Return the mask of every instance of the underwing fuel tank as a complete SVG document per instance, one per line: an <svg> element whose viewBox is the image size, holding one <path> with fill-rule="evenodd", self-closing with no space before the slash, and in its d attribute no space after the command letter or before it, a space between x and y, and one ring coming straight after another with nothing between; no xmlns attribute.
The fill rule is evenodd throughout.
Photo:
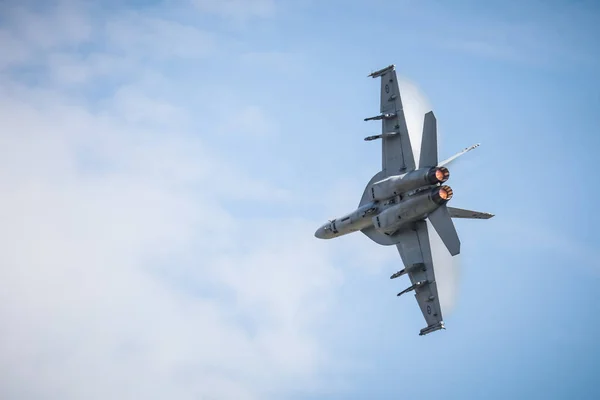
<svg viewBox="0 0 600 400"><path fill-rule="evenodd" d="M375 201L388 199L409 191L417 189L424 186L444 183L448 180L450 175L448 169L444 167L434 167L430 168L423 168L412 171L404 175L395 175L374 183L371 187L370 192L370 196L371 200Z"/></svg>
<svg viewBox="0 0 600 400"><path fill-rule="evenodd" d="M391 235L404 225L404 224L425 218L430 213L447 202L452 198L453 192L449 186L446 185L433 188L416 194L409 197L395 205L389 207L373 218L373 224L375 229L387 235Z"/></svg>

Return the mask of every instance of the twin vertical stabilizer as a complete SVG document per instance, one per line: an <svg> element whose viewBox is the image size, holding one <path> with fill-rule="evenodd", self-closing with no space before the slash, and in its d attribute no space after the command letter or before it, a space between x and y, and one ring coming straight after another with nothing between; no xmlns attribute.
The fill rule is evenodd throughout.
<svg viewBox="0 0 600 400"><path fill-rule="evenodd" d="M423 131L420 156L419 161L419 168L430 167L434 167L438 165L438 155L437 132L437 122L433 111L426 113L424 118Z"/></svg>
<svg viewBox="0 0 600 400"><path fill-rule="evenodd" d="M456 255L460 253L460 241L448 210L445 203L428 215L429 220L447 248L452 256ZM425 114L423 127L423 131L419 164L419 168L434 167L438 165L437 123L434 113L431 111Z"/></svg>

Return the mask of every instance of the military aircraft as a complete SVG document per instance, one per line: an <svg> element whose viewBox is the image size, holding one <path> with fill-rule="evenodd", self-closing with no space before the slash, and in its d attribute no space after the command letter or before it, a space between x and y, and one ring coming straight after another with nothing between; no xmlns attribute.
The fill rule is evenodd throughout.
<svg viewBox="0 0 600 400"><path fill-rule="evenodd" d="M453 196L453 190L445 184L450 175L447 164L480 145L474 145L441 162L438 161L437 122L432 111L425 114L418 164L411 145L394 64L368 75L374 78L381 78L380 114L364 120L382 120L382 134L366 137L366 141L382 139L382 170L373 176L365 188L358 207L355 211L327 222L317 229L315 236L321 239L335 238L359 230L379 245L396 245L405 267L392 275L391 280L407 274L412 285L400 292L399 296L414 290L416 298L427 324L419 333L423 335L445 328L437 288L426 219L431 223L452 256L460 253L460 241L451 218L490 219L492 214L456 208L446 206Z"/></svg>

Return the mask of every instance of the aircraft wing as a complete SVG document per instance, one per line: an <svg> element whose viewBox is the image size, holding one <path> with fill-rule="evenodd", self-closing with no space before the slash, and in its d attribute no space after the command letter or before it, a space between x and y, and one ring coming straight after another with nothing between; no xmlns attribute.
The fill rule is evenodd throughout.
<svg viewBox="0 0 600 400"><path fill-rule="evenodd" d="M399 87L396 75L395 66L392 65L381 70L374 72L368 76L375 78L381 77L381 84L380 115L365 119L365 121L370 120L382 120L382 130L381 135L371 136L367 140L382 138L382 169L384 172L384 178L388 176L402 174L415 169L415 162L409 136L401 99Z"/></svg>
<svg viewBox="0 0 600 400"><path fill-rule="evenodd" d="M443 316L439 300L434 268L427 225L426 221L419 221L414 225L414 229L408 229L397 234L402 236L400 242L397 247L403 262L405 266L404 270L392 275L392 279L406 273L409 277L411 283L408 289L397 295L408 293L409 289L415 291L415 297L425 319L427 326L420 331L420 335L424 335L440 329L444 329Z"/></svg>

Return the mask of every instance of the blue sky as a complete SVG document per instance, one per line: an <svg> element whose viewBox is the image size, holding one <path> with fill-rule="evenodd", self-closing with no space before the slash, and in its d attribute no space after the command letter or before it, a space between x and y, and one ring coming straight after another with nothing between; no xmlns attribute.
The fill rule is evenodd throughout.
<svg viewBox="0 0 600 400"><path fill-rule="evenodd" d="M98 2L68 1L0 3L0 221L0 237L7 248L0 257L0 397L9 399L144 398L218 399L511 398L591 399L600 396L597 386L600 264L594 250L598 243L595 175L600 99L599 7L593 2L540 1L506 2L327 1L221 0ZM378 113L378 84L366 74L393 63L398 68L409 119L417 121L431 108L438 118L441 158L477 142L483 145L452 165L453 205L496 213L491 221L456 221L462 244L456 305L445 316L447 330L419 338L424 321L413 298L394 296L408 284L387 279L402 266L394 248L378 247L359 234L328 241L315 240L312 233L325 219L351 211L380 163L380 145L361 140L380 128L361 119Z"/></svg>

